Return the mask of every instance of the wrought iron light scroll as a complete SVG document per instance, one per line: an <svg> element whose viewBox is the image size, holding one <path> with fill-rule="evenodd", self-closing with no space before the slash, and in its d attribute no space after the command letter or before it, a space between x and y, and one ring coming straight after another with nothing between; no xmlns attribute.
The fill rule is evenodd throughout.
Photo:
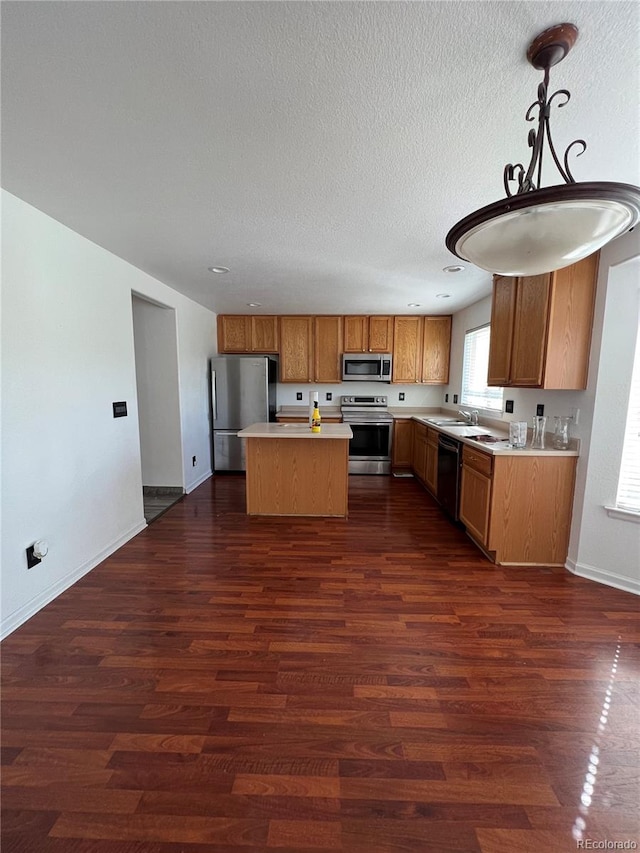
<svg viewBox="0 0 640 853"><path fill-rule="evenodd" d="M629 184L602 182L576 183L569 166L569 154L581 155L588 148L584 139L576 139L568 145L561 161L553 142L550 126L551 108L555 100L558 108L565 106L572 97L567 89L560 89L549 96L549 69L563 59L574 45L579 31L573 24L563 23L543 32L530 45L526 57L535 68L544 70L544 80L538 85L537 98L527 110L526 121L537 121L537 129L531 129L528 136L531 158L527 169L520 163L506 165L502 177L507 198L484 207L461 220L448 232L446 247L456 255L492 272L508 275L538 274L569 265L592 253L636 224L640 218L640 188ZM542 188L542 169L545 144L564 183Z"/></svg>

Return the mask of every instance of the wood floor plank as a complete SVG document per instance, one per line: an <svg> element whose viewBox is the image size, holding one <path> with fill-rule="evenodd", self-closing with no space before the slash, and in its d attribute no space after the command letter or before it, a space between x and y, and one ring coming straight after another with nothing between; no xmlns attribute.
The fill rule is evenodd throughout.
<svg viewBox="0 0 640 853"><path fill-rule="evenodd" d="M572 851L579 839L639 840L640 695L639 608L633 595L592 583L558 568L499 567L490 564L413 479L350 476L350 515L347 519L249 518L244 511L244 478L219 476L208 480L2 642L2 852L9 853L304 853L327 850L348 853L551 853Z"/></svg>

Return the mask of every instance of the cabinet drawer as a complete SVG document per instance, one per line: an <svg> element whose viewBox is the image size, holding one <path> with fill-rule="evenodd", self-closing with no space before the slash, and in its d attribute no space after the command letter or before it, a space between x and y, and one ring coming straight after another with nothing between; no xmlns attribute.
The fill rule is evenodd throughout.
<svg viewBox="0 0 640 853"><path fill-rule="evenodd" d="M419 437L425 440L427 440L428 431L427 426L423 424L416 421L413 422L414 436Z"/></svg>
<svg viewBox="0 0 640 853"><path fill-rule="evenodd" d="M483 453L469 448L466 444L463 447L463 464L485 475L491 477L493 465L493 460L492 456Z"/></svg>
<svg viewBox="0 0 640 853"><path fill-rule="evenodd" d="M427 442L432 445L438 445L438 438L439 434L437 430L431 428L427 428Z"/></svg>

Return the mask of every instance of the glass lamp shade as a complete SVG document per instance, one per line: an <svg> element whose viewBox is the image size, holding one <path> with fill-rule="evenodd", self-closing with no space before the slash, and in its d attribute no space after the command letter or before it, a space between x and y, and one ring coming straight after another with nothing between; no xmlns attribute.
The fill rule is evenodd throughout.
<svg viewBox="0 0 640 853"><path fill-rule="evenodd" d="M456 224L447 235L446 245L454 254L490 272L510 276L538 275L568 266L593 253L613 239L634 226L640 217L640 189L631 185L610 183L583 183L555 186L516 195L478 210Z"/></svg>

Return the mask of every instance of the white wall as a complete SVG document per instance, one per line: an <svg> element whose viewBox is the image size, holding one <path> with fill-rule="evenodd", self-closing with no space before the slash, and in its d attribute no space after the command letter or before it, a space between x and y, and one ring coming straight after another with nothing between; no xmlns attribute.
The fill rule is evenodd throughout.
<svg viewBox="0 0 640 853"><path fill-rule="evenodd" d="M600 265L594 334L591 355L588 396L593 409L588 431L583 434L582 458L585 463L579 468L568 567L576 573L624 589L640 593L640 523L608 516L604 506L615 504L636 341L640 306L640 232L636 231L616 240L602 251Z"/></svg>
<svg viewBox="0 0 640 853"><path fill-rule="evenodd" d="M571 407L580 408L579 422L570 433L581 440L567 567L579 574L625 589L640 592L640 569L639 524L608 517L603 505L614 503L621 455L626 409L637 329L638 307L638 263L623 263L640 255L640 231L636 230L617 239L602 250L600 260L588 383L585 391L543 391L532 389L505 389L504 398L514 400L514 413L498 415L505 424L513 420L527 420L530 424L538 403L543 403L551 426L555 415L569 414ZM452 394L461 392L464 337L466 331L490 322L491 297L487 297L453 316L450 384L443 390L451 395L448 406L452 406Z"/></svg>
<svg viewBox="0 0 640 853"><path fill-rule="evenodd" d="M341 395L384 395L388 397L388 406L395 408L404 406L411 407L438 407L443 398L442 386L410 385L391 384L378 382L354 382L350 381L338 384L285 384L279 383L277 387L277 406L308 405L309 391L319 391L319 406L322 414L323 407L339 407ZM326 401L326 392L332 393L333 397L331 402ZM296 392L302 392L302 402L296 399ZM399 400L399 393L405 393L405 401Z"/></svg>
<svg viewBox="0 0 640 853"><path fill-rule="evenodd" d="M7 193L2 193L2 531L2 587L1 634L8 633L144 527L135 377L131 293L136 292L176 309L181 418L187 492L211 473L207 379L208 357L216 351L215 315ZM41 537L49 540L50 552L38 567L27 570L25 548ZM128 418L112 418L112 401L128 401ZM192 469L190 456L196 455L202 464Z"/></svg>
<svg viewBox="0 0 640 853"><path fill-rule="evenodd" d="M175 310L157 305L134 295L132 299L137 399L141 457L142 483L146 486L183 486L182 444L178 384L177 338Z"/></svg>

